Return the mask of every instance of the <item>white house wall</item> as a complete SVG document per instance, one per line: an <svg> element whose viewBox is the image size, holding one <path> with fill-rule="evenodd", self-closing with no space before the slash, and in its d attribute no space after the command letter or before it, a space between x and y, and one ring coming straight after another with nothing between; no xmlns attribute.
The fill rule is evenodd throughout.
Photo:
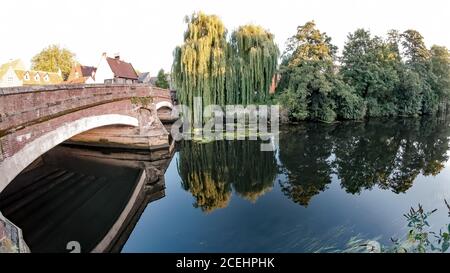
<svg viewBox="0 0 450 273"><path fill-rule="evenodd" d="M0 87L7 87L18 86L22 86L23 84L22 80L19 79L13 69L10 67L0 80ZM12 79L12 81L8 80L11 79Z"/></svg>
<svg viewBox="0 0 450 273"><path fill-rule="evenodd" d="M102 56L102 57L97 68L95 75L95 83L103 83L108 79L112 79L114 78L114 74L111 69L108 63L107 64L106 56Z"/></svg>

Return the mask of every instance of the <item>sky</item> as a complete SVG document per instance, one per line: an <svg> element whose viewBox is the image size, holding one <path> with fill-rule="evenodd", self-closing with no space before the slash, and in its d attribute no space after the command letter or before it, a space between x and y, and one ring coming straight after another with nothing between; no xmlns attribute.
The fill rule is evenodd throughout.
<svg viewBox="0 0 450 273"><path fill-rule="evenodd" d="M57 44L74 52L78 61L84 65L96 66L103 52L107 52L111 56L118 52L122 59L132 63L135 68L142 72L148 71L155 76L159 69L171 70L172 54L175 47L183 42L183 34L186 29L185 16L201 10L209 14L216 14L221 18L229 33L241 25L250 23L260 25L272 32L279 47L282 52L287 39L295 33L296 27L310 20L314 20L320 30L331 36L335 45L342 49L348 33L362 27L368 29L375 35L384 35L390 29L402 30L415 29L424 35L427 46L435 44L450 47L449 29L450 25L450 1L446 0L299 0L163 0L82 0L78 1L70 0L0 0L0 17L2 24L0 32L0 64L12 59L21 58L28 66L32 57L42 49L51 44Z"/></svg>

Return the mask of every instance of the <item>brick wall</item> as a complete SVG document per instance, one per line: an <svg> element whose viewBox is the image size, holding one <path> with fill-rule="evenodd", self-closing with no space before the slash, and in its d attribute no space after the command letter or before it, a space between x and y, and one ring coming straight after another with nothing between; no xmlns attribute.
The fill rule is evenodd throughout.
<svg viewBox="0 0 450 273"><path fill-rule="evenodd" d="M0 89L0 160L11 156L35 139L59 127L65 123L75 121L84 117L108 114L122 114L136 117L131 98L140 97L157 96L164 100L166 92L161 90L153 91L150 85L68 85L40 86Z"/></svg>

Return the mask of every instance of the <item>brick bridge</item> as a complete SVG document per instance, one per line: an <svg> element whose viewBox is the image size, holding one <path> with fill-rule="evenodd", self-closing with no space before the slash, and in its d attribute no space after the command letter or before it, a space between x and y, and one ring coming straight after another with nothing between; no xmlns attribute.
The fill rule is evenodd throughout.
<svg viewBox="0 0 450 273"><path fill-rule="evenodd" d="M0 89L0 192L24 169L43 154L64 141L71 141L89 145L112 146L141 149L150 149L169 146L169 134L160 119L167 119L173 106L169 90L160 89L141 84L131 85L101 85L65 85L22 87Z"/></svg>

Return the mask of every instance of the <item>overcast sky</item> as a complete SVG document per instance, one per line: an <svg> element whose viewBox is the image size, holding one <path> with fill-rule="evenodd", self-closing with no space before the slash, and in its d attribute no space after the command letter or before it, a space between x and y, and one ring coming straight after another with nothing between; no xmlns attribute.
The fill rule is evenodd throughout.
<svg viewBox="0 0 450 273"><path fill-rule="evenodd" d="M450 15L450 0L311 0L307 1L281 0L154 0L105 0L71 1L41 0L37 1L25 0L0 0L0 16L2 24L0 32L0 64L10 59L21 58L28 66L32 56L48 45L55 43L72 50L82 64L96 66L102 52L113 53L120 52L122 58L130 62L141 71L150 71L154 76L160 68L170 70L173 48L181 43L186 26L183 20L184 16L199 10L220 16L229 32L241 25L249 23L259 24L273 33L279 47L283 51L286 39L294 34L296 27L310 20L315 20L318 27L332 37L334 43L341 49L349 32L361 27L370 29L373 34L383 35L390 29L394 28L402 31L411 28L420 31L425 38L428 46L435 44L450 46Z"/></svg>

